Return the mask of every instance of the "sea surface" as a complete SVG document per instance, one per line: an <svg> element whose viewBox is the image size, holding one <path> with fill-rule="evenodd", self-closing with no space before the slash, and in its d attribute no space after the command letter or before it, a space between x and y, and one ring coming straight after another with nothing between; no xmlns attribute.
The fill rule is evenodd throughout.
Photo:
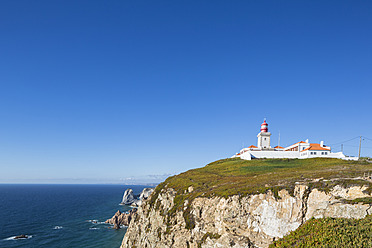
<svg viewBox="0 0 372 248"><path fill-rule="evenodd" d="M124 191L128 188L132 188L135 194L139 194L145 186L101 185L20 185L0 184L0 248L27 247L45 247L52 248L56 247L71 248L77 247L82 248L98 247L101 248L118 248L126 231L126 227L119 230L113 230L111 225L102 223L113 216L117 210L124 211L129 211L131 207L118 205L121 201ZM14 240L14 236L26 234L31 238Z"/></svg>

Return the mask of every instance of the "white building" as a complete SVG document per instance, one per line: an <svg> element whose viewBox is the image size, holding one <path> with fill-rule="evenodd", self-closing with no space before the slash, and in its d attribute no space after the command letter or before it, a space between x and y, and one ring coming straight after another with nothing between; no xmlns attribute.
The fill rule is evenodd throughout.
<svg viewBox="0 0 372 248"><path fill-rule="evenodd" d="M358 160L358 157L349 157L345 156L342 152L332 153L331 151L331 147L324 145L323 140L319 143L310 143L308 139L305 142L301 141L294 144L285 148L283 147L277 146L273 148L270 145L270 138L271 134L268 130L268 125L265 120L261 125L261 129L259 134L257 136L258 139L257 146L252 145L246 148L243 148L241 151L232 157L239 157L246 160L249 160L257 158L296 158L300 159L320 157L331 158L337 158L347 160Z"/></svg>

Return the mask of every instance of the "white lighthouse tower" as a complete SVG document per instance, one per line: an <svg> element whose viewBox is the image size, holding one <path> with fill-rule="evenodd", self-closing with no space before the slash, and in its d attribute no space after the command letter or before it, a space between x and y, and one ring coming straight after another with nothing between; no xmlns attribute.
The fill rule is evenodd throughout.
<svg viewBox="0 0 372 248"><path fill-rule="evenodd" d="M258 145L257 145L259 149L264 150L268 150L271 148L270 145L270 138L271 134L272 133L268 132L268 125L266 122L266 118L262 124L261 123L261 127L260 131L262 131L257 135L258 141Z"/></svg>

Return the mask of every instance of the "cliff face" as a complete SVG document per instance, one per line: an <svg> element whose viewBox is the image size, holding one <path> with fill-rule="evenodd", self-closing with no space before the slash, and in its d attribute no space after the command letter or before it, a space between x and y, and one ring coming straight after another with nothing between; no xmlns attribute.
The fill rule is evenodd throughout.
<svg viewBox="0 0 372 248"><path fill-rule="evenodd" d="M291 195L285 188L274 194L270 190L266 193L248 195L243 197L236 195L228 197L205 197L201 196L194 198L190 204L186 199L181 207L175 210L174 204L178 202L177 193L173 188L163 188L155 195L154 199L149 199L138 209L135 221L131 222L122 243L121 248L132 247L177 247L268 247L272 241L283 236L296 229L304 222L311 218L330 217L363 218L372 212L370 205L361 203L355 204L347 203L354 199L372 196L365 193L366 186L355 186L346 188L337 185L327 192L323 192L316 188L309 189L307 185L296 185ZM190 195L194 188L190 187L186 193Z"/></svg>

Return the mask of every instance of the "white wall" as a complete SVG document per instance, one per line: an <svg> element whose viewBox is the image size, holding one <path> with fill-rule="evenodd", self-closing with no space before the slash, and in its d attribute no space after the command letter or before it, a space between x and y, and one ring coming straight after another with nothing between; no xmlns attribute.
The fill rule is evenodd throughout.
<svg viewBox="0 0 372 248"><path fill-rule="evenodd" d="M253 156L253 158L299 158L299 152L295 151L249 151L242 155L241 158L244 159L249 156L250 157ZM246 159L249 160L251 159ZM249 155L248 154L249 152Z"/></svg>
<svg viewBox="0 0 372 248"><path fill-rule="evenodd" d="M239 157L242 159L246 160L250 160L256 158L288 158L293 159L297 158L301 159L312 158L320 157L329 158L337 158L347 160L358 160L358 158L356 157L346 157L342 152L334 153L333 153L329 151L311 151L309 150L304 152L292 151L255 151L249 150L240 155L235 155L232 157ZM311 152L316 152L316 154L311 154ZM324 154L324 152L327 152L327 155Z"/></svg>
<svg viewBox="0 0 372 248"><path fill-rule="evenodd" d="M271 133L269 132L261 132L257 135L258 139L258 147L261 148L270 148L270 139Z"/></svg>

